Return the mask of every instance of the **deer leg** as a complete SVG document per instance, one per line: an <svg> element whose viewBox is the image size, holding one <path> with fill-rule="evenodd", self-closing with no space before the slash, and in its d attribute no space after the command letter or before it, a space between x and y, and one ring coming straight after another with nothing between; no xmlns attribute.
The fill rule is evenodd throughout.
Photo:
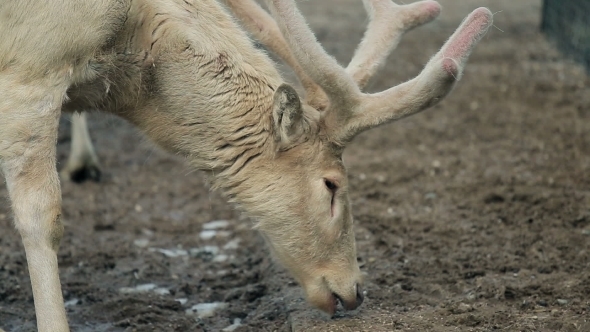
<svg viewBox="0 0 590 332"><path fill-rule="evenodd" d="M62 179L68 179L78 183L90 180L97 182L100 181L101 173L98 161L88 130L86 117L86 113L82 112L72 114L72 134L70 155L67 163L61 172Z"/></svg>
<svg viewBox="0 0 590 332"><path fill-rule="evenodd" d="M4 92L0 104L0 167L5 177L15 219L15 224L22 238L26 254L32 287L36 312L38 332L62 332L69 331L58 272L57 251L63 232L63 227L60 220L61 212L61 193L59 179L56 167L56 145L61 103L65 94L65 87L58 88L46 82L37 83L15 83L20 80L8 80L0 75L0 91Z"/></svg>

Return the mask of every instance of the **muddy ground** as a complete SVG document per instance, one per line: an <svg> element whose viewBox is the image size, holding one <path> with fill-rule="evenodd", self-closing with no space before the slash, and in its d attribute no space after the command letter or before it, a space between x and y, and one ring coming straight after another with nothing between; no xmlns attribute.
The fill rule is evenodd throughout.
<svg viewBox="0 0 590 332"><path fill-rule="evenodd" d="M217 193L209 193L204 174L192 170L180 159L158 150L129 125L109 115L92 114L91 132L105 173L101 183L63 183L63 216L67 227L59 253L60 271L70 321L74 331L219 331L239 319L242 325L234 331L491 331L590 331L590 80L581 67L564 58L539 32L541 0L441 0L445 10L437 21L408 34L369 89L377 92L416 75L470 10L483 4L496 13L495 25L470 59L465 75L450 97L430 111L360 135L347 150L344 159L349 169L359 257L366 280L366 301L358 311L340 314L330 321L305 305L293 280L270 259L262 239ZM0 184L0 327L8 331L34 331L35 318L24 250L12 226L6 188ZM301 6L322 44L344 64L349 60L363 32L367 20L359 0L302 2ZM197 303L228 303L210 317L201 319L185 312ZM59 142L59 162L64 165L70 143L68 120L63 119ZM204 239L203 225L214 220L226 220L230 223L210 239ZM218 245L219 253L197 250ZM148 284L143 293L133 287Z"/></svg>

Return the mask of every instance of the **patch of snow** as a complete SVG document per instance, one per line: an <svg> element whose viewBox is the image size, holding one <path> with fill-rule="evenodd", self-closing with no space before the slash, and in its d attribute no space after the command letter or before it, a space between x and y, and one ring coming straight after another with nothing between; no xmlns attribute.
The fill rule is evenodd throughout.
<svg viewBox="0 0 590 332"><path fill-rule="evenodd" d="M79 299L75 298L70 300L69 300L64 303L65 307L68 307L77 305L79 303Z"/></svg>
<svg viewBox="0 0 590 332"><path fill-rule="evenodd" d="M168 257L174 258L182 256L186 256L188 255L188 251L183 249L171 249L153 248L149 248L150 253L151 252L159 252L163 254Z"/></svg>
<svg viewBox="0 0 590 332"><path fill-rule="evenodd" d="M225 227L229 226L229 221L225 220L216 220L203 224L203 229L206 230L214 230L222 228L227 228Z"/></svg>
<svg viewBox="0 0 590 332"><path fill-rule="evenodd" d="M169 289L165 288L157 288L153 290L153 292L159 295L169 295L170 293Z"/></svg>
<svg viewBox="0 0 590 332"><path fill-rule="evenodd" d="M189 309L185 311L187 315L195 315L199 318L206 318L214 316L215 311L226 308L228 304L223 302L215 302L211 303L202 303L194 305Z"/></svg>
<svg viewBox="0 0 590 332"><path fill-rule="evenodd" d="M193 248L189 249L189 252L191 256L199 257L204 256L213 256L217 255L219 251L219 247L215 246L205 246L201 248Z"/></svg>
<svg viewBox="0 0 590 332"><path fill-rule="evenodd" d="M144 284L138 285L134 287L123 287L119 289L119 292L124 294L143 293L152 292L159 295L169 295L170 291L166 288L161 287L157 287L157 285L152 283L147 283L149 284Z"/></svg>
<svg viewBox="0 0 590 332"><path fill-rule="evenodd" d="M220 262L224 262L228 259L228 255L222 254L218 255L216 255L212 260L212 262L216 262L218 263Z"/></svg>
<svg viewBox="0 0 590 332"><path fill-rule="evenodd" d="M239 245L239 244L241 241L241 239L239 238L235 238L224 245L223 248L225 250L233 250L238 249Z"/></svg>
<svg viewBox="0 0 590 332"><path fill-rule="evenodd" d="M200 231L199 237L204 240L208 240L211 239L216 236L217 232L218 231L212 230L205 230L201 232Z"/></svg>
<svg viewBox="0 0 590 332"><path fill-rule="evenodd" d="M154 234L154 232L146 228L144 228L141 230L144 235L147 236L153 236Z"/></svg>
<svg viewBox="0 0 590 332"><path fill-rule="evenodd" d="M137 239L133 241L134 245L140 248L144 248L149 244L149 240L147 239Z"/></svg>
<svg viewBox="0 0 590 332"><path fill-rule="evenodd" d="M147 284L138 285L135 287L123 287L119 289L119 292L124 293L143 293L148 292L158 287L156 286L158 285L151 283Z"/></svg>
<svg viewBox="0 0 590 332"><path fill-rule="evenodd" d="M235 330L239 327L241 326L241 321L239 318L235 318L232 325L231 325L221 330L224 332L231 332Z"/></svg>

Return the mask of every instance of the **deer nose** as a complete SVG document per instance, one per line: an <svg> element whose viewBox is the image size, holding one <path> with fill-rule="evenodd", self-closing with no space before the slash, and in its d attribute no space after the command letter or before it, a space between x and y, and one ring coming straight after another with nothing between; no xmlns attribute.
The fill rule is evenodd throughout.
<svg viewBox="0 0 590 332"><path fill-rule="evenodd" d="M357 283L356 286L356 295L354 300L350 301L343 301L341 297L340 299L343 306L346 310L353 310L359 307L362 303L364 299L364 296L361 285Z"/></svg>

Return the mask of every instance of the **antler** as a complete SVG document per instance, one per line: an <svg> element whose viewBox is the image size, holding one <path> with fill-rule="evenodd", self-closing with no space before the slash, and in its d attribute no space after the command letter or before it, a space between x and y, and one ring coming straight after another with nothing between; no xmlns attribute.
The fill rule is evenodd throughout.
<svg viewBox="0 0 590 332"><path fill-rule="evenodd" d="M477 43L485 34L492 23L492 13L486 8L478 8L469 15L436 55L430 60L420 74L413 79L380 93L363 95L361 105L358 109L354 110L354 116L346 125L344 131L357 132L376 126L383 123L399 119L416 113L434 105L444 98L452 89L461 76L468 57Z"/></svg>
<svg viewBox="0 0 590 332"><path fill-rule="evenodd" d="M328 104L328 99L323 91L307 74L295 58L274 19L253 0L225 0L226 4L230 7L233 13L241 20L244 25L257 39L285 61L293 70L300 81L306 92L306 100L309 105L319 110L323 110L327 108Z"/></svg>
<svg viewBox="0 0 590 332"><path fill-rule="evenodd" d="M267 3L295 57L311 78L323 88L330 100L332 106L324 115L327 131L332 140L342 144L363 130L416 113L435 104L448 94L461 75L467 58L476 44L485 34L492 23L492 14L487 8L479 8L472 12L438 53L429 62L416 78L380 93L372 94L364 94L359 89L374 72L396 43L402 32L435 16L439 10L429 2L422 2L402 10L393 4L386 4L387 0L366 0L365 4L374 20L370 26L347 71L339 66L333 58L326 54L307 25L292 0L267 0ZM380 33L390 28L385 14L381 15L379 6L390 6L388 12L393 13L396 8L400 19L391 21L395 23L393 31L388 34L390 40L380 45ZM376 59L377 66L371 66L372 59Z"/></svg>
<svg viewBox="0 0 590 332"><path fill-rule="evenodd" d="M363 0L365 8L369 15L370 21L364 37L351 61L346 69L347 73L351 76L361 89L365 86L368 81L383 64L386 59L391 52L399 43L404 33L418 26L429 22L436 18L440 13L441 9L440 5L435 1L420 1L412 4L399 6L390 0Z"/></svg>

